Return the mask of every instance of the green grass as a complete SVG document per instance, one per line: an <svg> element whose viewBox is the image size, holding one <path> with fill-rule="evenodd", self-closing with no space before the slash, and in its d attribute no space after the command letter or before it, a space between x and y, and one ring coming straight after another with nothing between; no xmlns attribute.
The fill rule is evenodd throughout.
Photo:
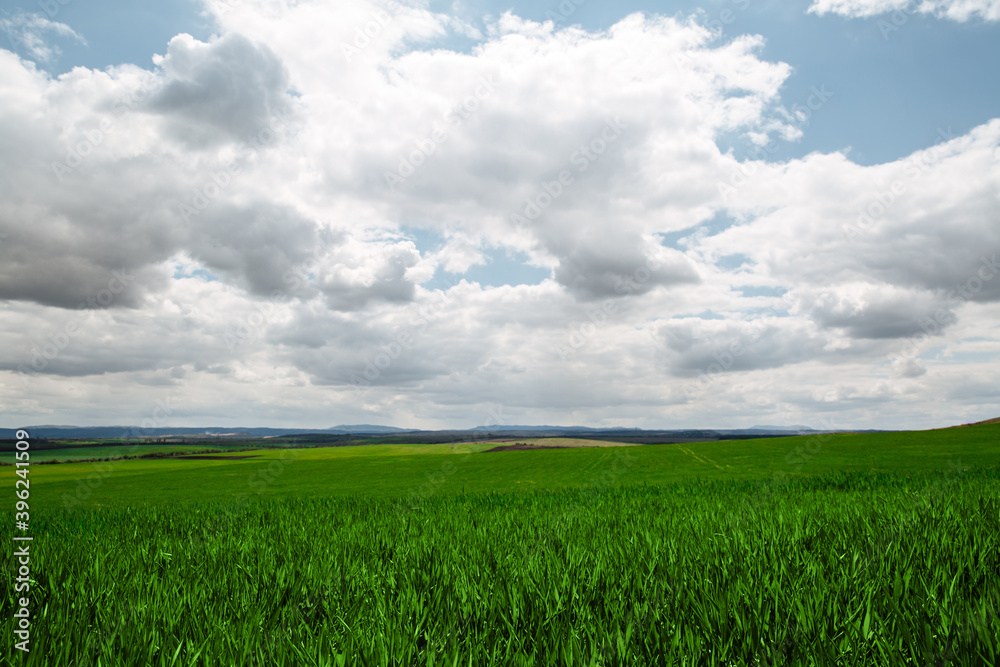
<svg viewBox="0 0 1000 667"><path fill-rule="evenodd" d="M448 445L350 447L260 452L260 458L241 461L121 461L82 499L62 504L90 463L32 468L33 651L11 658L13 593L2 596L5 664L74 665L997 665L1000 651L1000 425L938 431L595 449L468 453ZM9 548L2 558L11 582L13 565ZM9 467L2 482L14 487Z"/></svg>
<svg viewBox="0 0 1000 667"><path fill-rule="evenodd" d="M208 443L198 443L196 444L143 444L138 446L115 444L106 444L90 446L77 446L47 449L32 452L31 461L38 463L51 461L70 462L91 459L135 457L152 454L201 452L209 450L222 452L231 449L242 449L247 447L246 442L235 445ZM0 463L12 464L15 460L14 450L9 452L0 452Z"/></svg>
<svg viewBox="0 0 1000 667"><path fill-rule="evenodd" d="M567 488L582 485L594 472L608 469L617 458L629 457L629 472L618 481L629 484L658 484L691 479L770 479L776 474L790 477L846 471L946 471L950 462L970 467L1000 463L1000 425L905 433L855 434L627 447L477 453L495 446L491 443L424 445L381 445L245 451L233 455L255 455L252 459L228 461L145 460L41 466L32 469L33 497L44 506L60 506L68 502L92 507L119 504L223 501L240 494L269 497L395 496L409 493ZM13 468L0 468L0 484L13 485Z"/></svg>

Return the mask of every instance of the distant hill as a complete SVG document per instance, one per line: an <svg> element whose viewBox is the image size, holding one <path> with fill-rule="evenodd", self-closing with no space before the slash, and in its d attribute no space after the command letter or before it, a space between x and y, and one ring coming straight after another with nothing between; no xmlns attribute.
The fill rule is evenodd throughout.
<svg viewBox="0 0 1000 667"><path fill-rule="evenodd" d="M339 425L327 430L331 432L356 433L394 433L411 432L415 429L406 429L388 426L378 425L363 424L361 425Z"/></svg>
<svg viewBox="0 0 1000 667"><path fill-rule="evenodd" d="M46 425L21 427L27 430L32 438L53 440L174 439L186 441L208 441L220 439L240 440L264 438L293 437L300 441L326 442L352 440L362 436L401 439L413 442L451 442L503 438L573 437L589 439L604 439L637 444L706 441L770 437L784 437L821 432L806 426L757 426L747 429L644 429L621 427L596 428L579 426L523 425L502 425L480 426L470 429L430 431L369 424L341 425L326 429L247 427L175 427L142 428L137 426L109 426L87 427ZM0 439L14 439L16 429L0 429Z"/></svg>
<svg viewBox="0 0 1000 667"><path fill-rule="evenodd" d="M543 425L494 425L490 426L477 426L470 430L475 431L503 432L508 431L529 431L534 432L547 431L570 432L603 431L613 431L630 430L619 428L605 428L599 429L590 427L574 426L570 427Z"/></svg>
<svg viewBox="0 0 1000 667"><path fill-rule="evenodd" d="M406 430L393 427L370 425L342 426L331 429L276 428L258 427L171 427L143 428L139 426L104 426L90 427L42 425L21 427L28 431L32 438L57 439L110 439L139 437L156 438L175 436L189 439L201 436L208 438L258 438L305 434L347 435L352 434L380 434L406 432ZM0 439L12 439L16 437L16 429L0 429Z"/></svg>
<svg viewBox="0 0 1000 667"><path fill-rule="evenodd" d="M963 424L952 427L953 428L957 427L972 426L985 425L996 424L1000 424L1000 417L995 418L972 423L967 424Z"/></svg>

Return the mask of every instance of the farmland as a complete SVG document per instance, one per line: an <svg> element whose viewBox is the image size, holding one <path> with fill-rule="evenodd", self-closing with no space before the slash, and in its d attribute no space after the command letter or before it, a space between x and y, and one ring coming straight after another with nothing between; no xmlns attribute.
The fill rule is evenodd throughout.
<svg viewBox="0 0 1000 667"><path fill-rule="evenodd" d="M35 463L85 461L96 459L120 459L159 455L181 455L189 453L205 451L225 451L231 449L242 449L247 447L247 442L235 443L177 444L144 444L139 447L114 443L103 443L86 446L75 444L63 447L54 447L32 452L31 460ZM16 458L12 446L9 451L0 451L0 464L12 464Z"/></svg>
<svg viewBox="0 0 1000 667"><path fill-rule="evenodd" d="M484 453L493 443L364 446L234 452L250 459L147 459L40 466L32 469L34 650L11 664L64 665L354 665L782 665L995 665L1000 648L1000 424L921 432L829 435L744 441ZM3 598L5 624L9 624L14 603L10 590ZM2 483L13 489L13 469L0 468Z"/></svg>

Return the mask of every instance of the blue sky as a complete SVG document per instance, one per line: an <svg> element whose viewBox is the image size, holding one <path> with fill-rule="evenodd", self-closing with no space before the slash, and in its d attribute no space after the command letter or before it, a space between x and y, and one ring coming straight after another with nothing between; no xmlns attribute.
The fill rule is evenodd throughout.
<svg viewBox="0 0 1000 667"><path fill-rule="evenodd" d="M805 104L816 87L832 93L831 102L796 125L803 131L800 140L780 142L768 156L775 161L797 158L814 151L847 151L854 162L869 165L898 159L950 136L958 136L994 117L1000 105L1000 85L989 85L987 63L1000 63L1000 45L995 24L943 21L929 15L907 14L904 19L888 14L859 18L807 13L809 2L778 3L747 0L717 0L709 2L634 2L612 3L589 0L577 6L552 3L430 2L431 10L455 14L480 27L486 18L510 11L533 21L557 20L559 26L578 25L589 31L605 31L630 12L696 17L725 41L741 34L760 34L767 40L760 56L794 66L780 93L787 105ZM55 40L63 52L41 66L56 76L75 67L101 69L129 62L153 70L153 53L161 53L171 37L182 32L207 41L220 28L199 1L177 0L141 6L122 0L59 3L54 4L14 3L4 7L5 16L39 12L71 27L86 43L64 36ZM523 257L495 249L487 253L487 263L473 268L470 278L492 285L539 283L548 271L526 264ZM425 45L468 51L479 41L460 35L449 35ZM720 148L745 158L753 146L738 136L719 136ZM432 249L437 240L419 233L414 236L420 251ZM26 49L7 35L8 47L25 54Z"/></svg>
<svg viewBox="0 0 1000 667"><path fill-rule="evenodd" d="M989 64L1000 62L1000 44L995 23L942 21L929 15L911 14L898 26L891 14L860 18L806 13L810 3L751 0L720 0L697 2L605 2L586 0L560 21L560 25L579 25L589 31L604 31L631 11L672 16L698 15L703 23L721 31L720 41L741 34L760 34L767 40L761 57L791 64L794 70L783 86L782 97L789 105L806 101L813 86L825 86L834 93L834 102L804 123L802 140L782 146L778 158L800 157L812 151L832 151L850 148L853 160L866 165L897 159L937 141L939 130L950 128L957 136L994 117L1000 102L1000 90ZM73 1L58 7L54 20L67 24L88 41L86 46L68 38L56 41L64 53L43 67L57 75L77 66L99 69L128 62L152 69L152 53L162 53L171 36L184 32L204 41L220 29L198 1L172 0L140 6L125 0ZM559 2L476 3L430 2L431 9L445 13L460 5L459 16L479 26L485 16L496 16L508 10L535 22L562 16ZM3 2L4 14L40 13L38 3ZM452 35L436 42L449 48L469 49L477 40ZM734 140L730 145L739 154L747 149L745 144Z"/></svg>
<svg viewBox="0 0 1000 667"><path fill-rule="evenodd" d="M0 300L5 308L0 406L19 423L136 423L165 392L182 396L170 423L240 425L363 423L434 427L475 426L500 405L517 422L670 427L832 422L853 427L929 426L996 416L999 282L991 272L1000 241L998 182L1000 3L995 0L860 0L528 3L454 2L169 1L141 7L119 0L0 4L0 67L7 109L0 109L4 208L0 213ZM93 395L119 396L110 408ZM18 391L28 377L37 396Z"/></svg>

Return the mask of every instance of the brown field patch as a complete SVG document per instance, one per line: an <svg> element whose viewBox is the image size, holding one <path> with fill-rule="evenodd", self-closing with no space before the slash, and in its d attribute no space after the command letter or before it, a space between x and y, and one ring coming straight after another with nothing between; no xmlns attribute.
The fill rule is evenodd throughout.
<svg viewBox="0 0 1000 667"><path fill-rule="evenodd" d="M192 460L239 460L259 457L259 455L238 455L234 456L212 455L189 455L185 456L178 456L173 458Z"/></svg>
<svg viewBox="0 0 1000 667"><path fill-rule="evenodd" d="M502 445L483 451L482 453L509 451L523 451L530 450L553 449L572 448L567 446L553 445L536 445L528 443L519 442L511 445Z"/></svg>
<svg viewBox="0 0 1000 667"><path fill-rule="evenodd" d="M624 443L576 438L538 438L519 440L508 445L500 445L481 452L520 451L542 449L561 449L570 448L603 447L638 446L637 443Z"/></svg>

